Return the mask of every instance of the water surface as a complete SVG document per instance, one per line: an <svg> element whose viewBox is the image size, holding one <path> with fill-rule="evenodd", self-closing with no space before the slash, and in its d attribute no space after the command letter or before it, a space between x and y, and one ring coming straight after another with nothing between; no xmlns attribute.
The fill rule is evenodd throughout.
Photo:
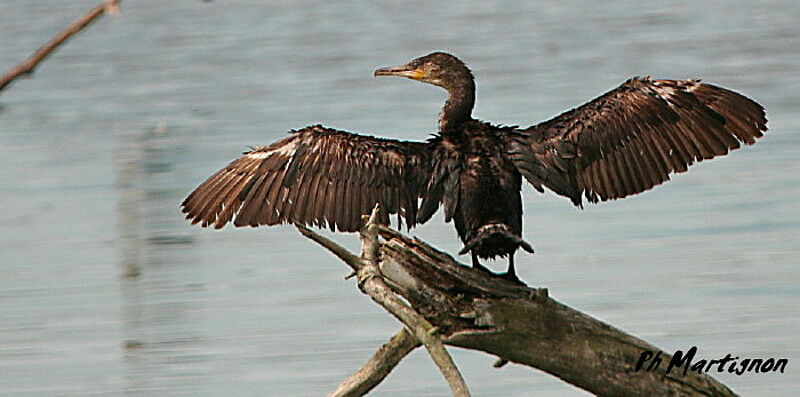
<svg viewBox="0 0 800 397"><path fill-rule="evenodd" d="M346 267L287 227L209 231L183 222L178 205L191 189L250 145L267 144L291 129L314 123L396 138L421 140L435 129L443 91L401 79L372 79L371 71L437 50L451 51L470 63L478 82L477 118L527 126L587 101L636 74L676 79L694 77L738 90L765 105L770 121L770 135L757 145L704 164L647 194L577 210L566 199L525 189L525 238L536 246L536 255L518 255L518 273L533 285L547 286L554 298L644 338L668 351L698 345L702 356L788 357L791 361L786 374L719 376L742 395L777 396L800 388L799 356L800 240L800 163L800 73L800 6L791 1L709 2L523 2L372 2L157 1L125 1L121 18L101 20L63 47L28 80L18 81L0 96L0 374L0 393L10 395L322 395L362 364L400 326L345 280ZM0 2L0 69L9 68L98 1L8 0ZM493 358L477 352L452 350L471 388L478 396L586 395L550 376L521 366L492 369ZM448 395L448 388L422 350L406 359L377 391L376 395ZM413 232L452 253L461 248L453 227L439 216ZM355 249L356 237L340 235L335 239Z"/></svg>

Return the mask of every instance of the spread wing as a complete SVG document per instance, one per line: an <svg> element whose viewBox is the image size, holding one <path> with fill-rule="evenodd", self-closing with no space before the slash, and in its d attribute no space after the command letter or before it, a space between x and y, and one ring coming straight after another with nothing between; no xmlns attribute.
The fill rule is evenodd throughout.
<svg viewBox="0 0 800 397"><path fill-rule="evenodd" d="M357 231L362 225L361 216L369 213L376 203L381 203L384 222L388 222L388 213L404 217L409 228L415 224L419 198L427 181L429 158L427 144L420 142L408 142L364 136L317 126L291 131L291 135L268 146L255 148L216 173L193 191L182 204L183 211L192 222L220 228L232 220L235 226L254 226L294 222L347 231Z"/></svg>
<svg viewBox="0 0 800 397"><path fill-rule="evenodd" d="M509 146L515 164L528 181L539 191L545 186L557 193L570 198L575 205L582 205L582 194L591 202L611 200L646 191L668 180L670 174L684 172L693 163L723 155L745 143L751 145L767 130L765 112L759 104L735 92L694 80L677 81L634 78L588 103L510 137Z"/></svg>

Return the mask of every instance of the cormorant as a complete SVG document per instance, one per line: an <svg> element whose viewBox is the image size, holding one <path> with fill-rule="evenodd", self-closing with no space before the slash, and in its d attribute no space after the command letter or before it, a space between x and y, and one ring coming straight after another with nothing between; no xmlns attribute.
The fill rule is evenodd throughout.
<svg viewBox="0 0 800 397"><path fill-rule="evenodd" d="M378 202L383 209L383 221L388 223L388 214L397 214L410 227L428 220L443 205L446 223L452 219L464 246L460 254L471 252L475 268L486 270L477 259L509 255L509 270L501 276L517 281L512 257L518 248L533 252L532 247L522 239L521 181L523 177L541 193L545 187L581 206L583 196L590 202L613 200L645 191L668 180L671 174L683 172L693 163L725 154L743 144L753 144L767 129L764 108L741 94L696 80L658 80L635 77L586 104L529 128L495 125L471 118L475 97L474 78L469 68L453 55L436 51L404 65L377 69L374 76L399 76L439 86L450 94L440 114L438 133L425 142L401 141L356 134L315 125L292 131L289 136L266 146L253 148L205 181L188 196L181 206L191 222L220 228L232 220L235 226L257 226L293 222L350 232L360 229L362 217Z"/></svg>

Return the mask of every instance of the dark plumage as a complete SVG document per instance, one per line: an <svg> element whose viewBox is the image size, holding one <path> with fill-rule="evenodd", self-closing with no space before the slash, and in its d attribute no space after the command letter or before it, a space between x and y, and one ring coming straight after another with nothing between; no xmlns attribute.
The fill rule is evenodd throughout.
<svg viewBox="0 0 800 397"><path fill-rule="evenodd" d="M438 133L426 142L410 142L364 136L317 126L303 128L268 146L253 149L212 176L187 197L182 208L192 222L219 228L233 220L234 226L253 226L295 222L343 231L357 231L361 225L361 215L369 212L377 201L384 210L384 222L394 213L410 227L428 220L442 205L447 223L452 219L465 246L461 253L471 252L474 266L485 270L477 259L509 255L509 271L502 276L516 280L512 256L519 247L533 253L531 246L522 239L521 181L523 177L542 193L545 187L581 206L583 197L592 202L611 200L645 191L669 179L669 174L683 172L693 163L723 155L743 144L752 144L767 130L764 110L759 104L733 91L692 80L681 81L634 78L590 102L537 125L523 129L497 126L471 118L475 92L474 79L469 69L453 55L438 52L416 59L405 65L375 70L375 76L401 76L443 87L449 95L440 115Z"/></svg>

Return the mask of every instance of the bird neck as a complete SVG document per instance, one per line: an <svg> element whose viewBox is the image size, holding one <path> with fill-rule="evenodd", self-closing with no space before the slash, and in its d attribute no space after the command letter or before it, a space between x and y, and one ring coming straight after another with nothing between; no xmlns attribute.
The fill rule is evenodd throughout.
<svg viewBox="0 0 800 397"><path fill-rule="evenodd" d="M475 89L474 82L470 81L467 83L448 90L448 98L442 109L439 119L439 130L443 131L449 128L456 126L465 121L471 120L471 112L473 108L475 99Z"/></svg>

